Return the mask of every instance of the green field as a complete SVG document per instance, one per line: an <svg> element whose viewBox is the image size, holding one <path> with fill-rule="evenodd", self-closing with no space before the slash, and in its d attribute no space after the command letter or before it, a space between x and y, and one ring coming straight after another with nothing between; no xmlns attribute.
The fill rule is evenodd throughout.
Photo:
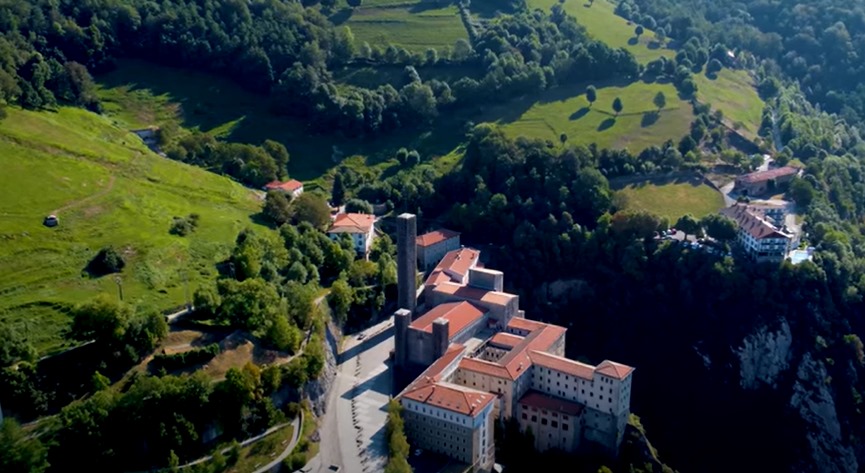
<svg viewBox="0 0 865 473"><path fill-rule="evenodd" d="M180 127L208 132L224 140L258 145L266 139L276 140L284 144L291 155L288 170L291 177L304 181L308 188L325 185L325 175L338 165L345 164L365 173L379 174L396 165L395 152L402 147L417 149L425 161L449 154L464 137L461 121L455 119L439 120L431 130L403 130L373 139L352 139L340 137L338 131L325 134L311 134L302 120L275 116L268 111L268 98L247 92L229 80L198 72L156 65L142 61L120 61L117 69L96 79L100 87L99 94L107 113L119 127L136 128L153 125ZM345 159L341 161L333 159L335 147Z"/></svg>
<svg viewBox="0 0 865 473"><path fill-rule="evenodd" d="M7 108L9 116L0 123L0 214L4 220L0 235L0 263L4 276L0 282L0 316L20 326L42 353L61 347L60 335L69 322L63 312L72 304L84 301L100 292L119 293L113 276L91 278L82 272L89 260L102 248L111 244L125 255L127 264L121 275L124 300L164 309L183 304L185 297L184 277L188 277L191 291L202 281L215 277L215 263L228 255L238 231L254 223L250 218L261 206L251 191L223 177L157 156L148 150L137 137L113 125L110 120L79 109L63 108L56 112L33 112ZM173 216L184 216L197 212L201 217L200 229L184 239L168 233ZM42 226L43 216L56 213L61 225L51 229Z"/></svg>
<svg viewBox="0 0 865 473"><path fill-rule="evenodd" d="M739 132L752 139L757 135L762 119L762 111L765 104L756 91L753 80L745 70L733 70L724 68L718 73L716 78L711 79L702 73L694 75L698 88L698 98L700 102L711 104L713 109L717 109L722 111L729 126L739 125Z"/></svg>
<svg viewBox="0 0 865 473"><path fill-rule="evenodd" d="M675 88L669 84L637 82L626 86L611 86L599 88L597 101L590 107L585 97L585 87L560 88L549 91L538 101L521 111L510 102L507 106L513 115L509 118L506 111L494 110L489 113L494 116L503 112L505 117L498 121L509 135L558 141L561 133L567 134L569 143L591 144L596 142L599 147L625 148L637 152L651 145L660 145L669 139L678 140L688 132L693 116L692 107L686 102L678 99ZM652 100L658 91L663 91L667 99L667 106L658 114ZM614 97L620 97L623 103L623 111L617 118L612 108Z"/></svg>
<svg viewBox="0 0 865 473"><path fill-rule="evenodd" d="M440 8L435 2L393 1L382 1L364 2L359 8L351 9L346 6L329 17L334 24L350 26L358 45L367 42L374 47L384 48L391 44L403 47L410 51L423 52L430 47L439 51L452 47L458 39L467 39L467 32L461 20L456 6L442 3Z"/></svg>
<svg viewBox="0 0 865 473"><path fill-rule="evenodd" d="M592 37L611 46L624 48L632 53L641 64L645 64L662 56L673 58L675 54L673 50L662 48L654 39L654 32L648 30L637 40L634 32L636 25L614 13L614 5L606 0L596 0L589 8L587 0L566 0L563 6L565 11L576 19L583 26ZM554 5L560 0L528 0L529 7L548 10Z"/></svg>
<svg viewBox="0 0 865 473"><path fill-rule="evenodd" d="M644 210L669 219L673 222L682 216L689 213L697 218L719 211L724 205L724 200L720 193L697 179L683 179L670 182L661 182L645 181L634 184L630 184L616 191L624 196L627 203L626 208Z"/></svg>

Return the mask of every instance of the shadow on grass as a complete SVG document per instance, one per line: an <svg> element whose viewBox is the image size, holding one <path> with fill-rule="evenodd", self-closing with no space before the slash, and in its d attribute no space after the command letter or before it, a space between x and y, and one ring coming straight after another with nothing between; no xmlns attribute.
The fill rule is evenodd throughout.
<svg viewBox="0 0 865 473"><path fill-rule="evenodd" d="M582 118L589 113L590 109L589 107L583 107L572 114L569 118L571 120L578 120Z"/></svg>
<svg viewBox="0 0 865 473"><path fill-rule="evenodd" d="M717 72L709 72L707 71L704 76L710 80L714 81L718 79L718 75Z"/></svg>
<svg viewBox="0 0 865 473"><path fill-rule="evenodd" d="M637 45L639 42L639 41L638 37L631 37L627 42L627 44L633 46Z"/></svg>
<svg viewBox="0 0 865 473"><path fill-rule="evenodd" d="M699 187L706 184L699 174L688 171L678 172L671 175L647 177L643 176L626 176L610 179L610 187L615 190L620 190L626 187L630 187L635 189L639 189L649 185L660 186L675 184L688 184L694 187Z"/></svg>
<svg viewBox="0 0 865 473"><path fill-rule="evenodd" d="M346 7L335 12L328 17L328 20L336 26L340 26L341 25L350 19L353 14L353 9Z"/></svg>
<svg viewBox="0 0 865 473"><path fill-rule="evenodd" d="M656 40L652 40L647 44L647 48L651 50L656 50L661 48L662 46L660 42Z"/></svg>
<svg viewBox="0 0 865 473"><path fill-rule="evenodd" d="M610 117L601 122L597 128L597 131L604 131L611 128L615 125L616 121L616 119L612 117Z"/></svg>
<svg viewBox="0 0 865 473"><path fill-rule="evenodd" d="M645 128L650 126L656 123L660 116L660 111L651 111L649 112L645 112L642 117L641 122L641 127Z"/></svg>

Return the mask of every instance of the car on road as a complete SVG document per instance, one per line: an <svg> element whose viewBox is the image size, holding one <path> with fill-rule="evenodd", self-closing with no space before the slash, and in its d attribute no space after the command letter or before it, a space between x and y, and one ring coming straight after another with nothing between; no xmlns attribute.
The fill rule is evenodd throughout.
<svg viewBox="0 0 865 473"><path fill-rule="evenodd" d="M357 336L357 340L362 340L366 338L366 333L361 333Z"/></svg>
<svg viewBox="0 0 865 473"><path fill-rule="evenodd" d="M341 467L340 466L331 464L328 468L328 470L334 472L334 473L338 473L341 469Z"/></svg>

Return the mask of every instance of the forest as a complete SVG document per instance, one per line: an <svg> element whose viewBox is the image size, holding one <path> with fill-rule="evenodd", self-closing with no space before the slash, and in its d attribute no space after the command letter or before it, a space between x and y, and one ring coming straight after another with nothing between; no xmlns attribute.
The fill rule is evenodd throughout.
<svg viewBox="0 0 865 473"><path fill-rule="evenodd" d="M673 223L644 212L626 211L610 186L610 178L704 169L703 154L745 171L757 167L745 154L728 148L722 114L696 102L690 133L680 139L637 152L510 138L490 124L468 126L463 156L455 169L443 171L406 155L399 168L380 179L338 166L331 198L365 208L367 202L384 203L388 210L417 212L423 222L437 221L463 233L465 243L483 245L491 266L506 272L506 288L519 294L527 312L570 327L568 353L594 362L604 357L640 365L633 403L668 463L683 471L803 471L816 459L805 439L813 421L792 414L789 392L825 384L837 412L839 439L865 465L863 403L865 312L865 147L857 127L865 123L865 94L861 81L865 9L850 2L623 0L616 13L675 42L676 56L639 65L631 53L594 40L562 8L528 11L523 4L447 52L411 53L397 46L375 48L356 42L348 29L333 27L315 6L280 1L8 0L0 11L0 97L7 104L36 109L73 105L101 111L90 74L110 69L117 58L133 57L225 75L270 100L275 114L304 118L312 132L374 137L447 119L451 111L567 84L591 81L670 80L686 100L697 92L693 73L725 67L751 68L767 105L760 132L765 152L774 141L779 162L798 160L804 171L788 192L803 216L809 244L818 248L813 262L775 266L697 252L652 238L652 233ZM77 464L85 455L108 469L125 456L142 465L195 456L204 448L195 433L213 426L203 413L217 404L231 407L217 420L226 440L259 431L285 418L268 400L274 375L244 367L213 386L196 377L155 376L130 380L121 392L106 390L102 377L67 393L42 381L27 342L8 332L0 349L2 400L22 421L57 412L57 445L47 448L4 426L2 438L41 465ZM271 193L263 204L263 217L278 230L263 234L241 231L217 282L194 293L202 319L250 333L271 347L294 353L307 332L320 333L321 319L312 306L319 287L330 286L329 303L338 322L359 327L381 313L395 282L392 242L380 238L369 261L352 259L350 241L332 242L320 231L327 220L327 203L312 194L292 201ZM77 309L71 338L96 341L92 349L109 360L100 376L115 376L152 350L167 328L148 310L98 300ZM167 157L230 175L255 188L285 175L289 152L276 142L242 146L193 132L166 147ZM736 348L754 331L787 326L793 335L792 365L818 361L823 379L795 369L778 379L779 389L740 390ZM333 70L354 63L404 66L405 84L371 89L335 83ZM281 375L296 385L319 374L321 353L297 358ZM446 68L469 64L481 73L448 81L420 77L421 66ZM161 416L163 404L142 402L152 392L173 406L191 406L188 416ZM111 433L125 425L140 425L141 436L121 445ZM553 298L546 288L563 280L569 289ZM151 416L160 419L158 427L134 423ZM96 394L70 404L72 394Z"/></svg>

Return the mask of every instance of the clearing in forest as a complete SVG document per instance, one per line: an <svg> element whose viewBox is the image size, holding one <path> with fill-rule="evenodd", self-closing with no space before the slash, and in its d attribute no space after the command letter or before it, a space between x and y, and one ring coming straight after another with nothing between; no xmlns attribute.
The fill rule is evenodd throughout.
<svg viewBox="0 0 865 473"><path fill-rule="evenodd" d="M384 0L380 1L365 2L359 7L351 9L344 3L339 4L342 8L330 16L330 20L336 25L345 25L350 27L355 37L358 46L365 42L374 47L384 48L391 44L403 47L412 52L423 52L429 48L442 52L444 48L452 48L457 39L468 39L467 32L462 22L456 5L429 1L421 2Z"/></svg>
<svg viewBox="0 0 865 473"><path fill-rule="evenodd" d="M596 0L591 4L586 0L566 0L563 5L565 12L572 16L583 26L592 37L612 47L621 47L631 52L642 65L663 56L671 58L675 56L675 51L665 48L655 40L655 32L646 29L638 39L634 32L637 25L619 16L614 13L615 6L607 0ZM560 0L528 0L529 8L540 8L547 11Z"/></svg>
<svg viewBox="0 0 865 473"><path fill-rule="evenodd" d="M750 75L744 70L733 70L725 68L716 75L711 77L702 72L694 75L698 88L698 100L703 103L711 104L713 110L722 110L726 123L737 130L749 139L755 138L762 120L762 113L765 103L759 96L755 88L754 82Z"/></svg>
<svg viewBox="0 0 865 473"><path fill-rule="evenodd" d="M652 145L660 145L669 139L677 141L688 132L694 111L689 103L679 99L675 88L670 84L636 82L625 86L598 87L596 101L591 105L586 98L585 86L553 89L543 94L540 99L521 109L510 104L511 113L498 120L511 137L523 136L559 142L562 133L567 135L567 143L587 145L595 142L601 148L626 148L633 152L638 152ZM657 92L663 92L666 98L666 105L660 112L652 102ZM617 115L612 106L615 97L622 99L623 111Z"/></svg>
<svg viewBox="0 0 865 473"><path fill-rule="evenodd" d="M717 212L724 207L724 201L721 194L698 178L690 178L666 179L661 178L631 183L623 186L616 192L623 196L626 203L626 208L644 210L669 219L673 223L680 217L689 213L695 217L700 218L708 214Z"/></svg>
<svg viewBox="0 0 865 473"><path fill-rule="evenodd" d="M196 129L227 141L255 144L271 139L283 143L291 155L287 170L291 177L303 181L307 190L326 185L325 176L338 165L345 165L361 173L378 175L396 165L395 152L402 147L417 149L425 161L447 154L463 140L464 132L460 120L438 120L432 129L407 129L370 139L341 137L338 131L324 134L311 133L303 120L274 115L270 111L268 97L249 92L227 79L200 72L163 66L136 60L122 60L112 72L96 77L100 97L108 115L120 126L130 129L153 125L171 128L179 134ZM394 77L399 73L391 71Z"/></svg>
<svg viewBox="0 0 865 473"><path fill-rule="evenodd" d="M100 292L119 294L114 274L92 279L83 269L102 247L114 246L127 262L120 276L125 301L144 304L163 310L181 305L187 299L184 278L188 278L190 293L202 282L216 277L215 263L227 257L241 228L255 225L249 217L259 211L260 204L251 191L230 180L204 170L156 156L134 134L112 124L109 119L80 109L62 107L56 112L33 112L7 107L8 117L0 122L0 213L4 217L0 238L0 267L4 268L4 277L0 282L0 316L19 326L42 354L63 347L62 332L70 323L66 312L70 305L88 300ZM174 216L186 216L192 213L200 214L200 226L186 238L168 234ZM59 226L50 229L42 225L44 216L58 210Z"/></svg>

